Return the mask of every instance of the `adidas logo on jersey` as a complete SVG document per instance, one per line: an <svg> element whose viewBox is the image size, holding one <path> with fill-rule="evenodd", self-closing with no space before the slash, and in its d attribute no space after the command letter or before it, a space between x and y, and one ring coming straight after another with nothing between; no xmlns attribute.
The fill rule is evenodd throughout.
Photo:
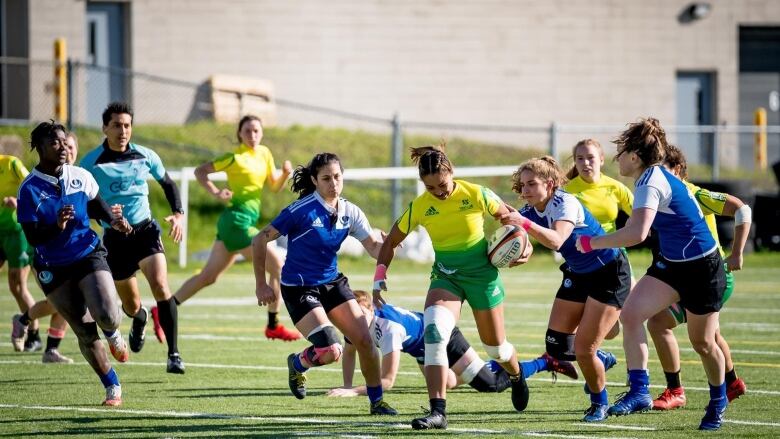
<svg viewBox="0 0 780 439"><path fill-rule="evenodd" d="M324 225L321 220L320 217L316 217L314 221L312 222L311 226L314 227L324 227Z"/></svg>
<svg viewBox="0 0 780 439"><path fill-rule="evenodd" d="M432 206L427 209L424 215L425 216L431 216L439 214L439 212Z"/></svg>

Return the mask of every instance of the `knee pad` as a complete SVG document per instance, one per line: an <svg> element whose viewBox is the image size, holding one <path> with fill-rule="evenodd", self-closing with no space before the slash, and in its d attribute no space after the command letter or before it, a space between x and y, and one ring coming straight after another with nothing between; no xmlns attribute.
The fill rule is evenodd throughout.
<svg viewBox="0 0 780 439"><path fill-rule="evenodd" d="M488 393L494 393L501 392L509 388L511 384L509 379L509 375L504 369L499 367L497 371L493 371L487 363L484 363L482 368L478 372L478 373L469 384L473 388L479 392Z"/></svg>
<svg viewBox="0 0 780 439"><path fill-rule="evenodd" d="M514 346L505 339L499 346L491 346L483 343L483 347L490 358L500 363L505 363L511 360L512 356L514 353Z"/></svg>
<svg viewBox="0 0 780 439"><path fill-rule="evenodd" d="M460 375L461 380L466 384L471 384L478 375L481 370L486 366L485 362L479 358L476 358L466 367Z"/></svg>
<svg viewBox="0 0 780 439"><path fill-rule="evenodd" d="M455 326L455 319L451 311L444 306L434 305L425 309L424 314L424 322L425 366L442 366L449 367L447 352L447 347L453 330Z"/></svg>
<svg viewBox="0 0 780 439"><path fill-rule="evenodd" d="M547 353L556 359L567 361L576 361L574 349L575 334L568 334L548 329L545 337L545 341Z"/></svg>
<svg viewBox="0 0 780 439"><path fill-rule="evenodd" d="M324 325L314 329L306 338L313 344L303 351L303 356L312 367L320 366L334 362L339 360L343 351L343 348L340 342L338 334L334 327L330 325Z"/></svg>

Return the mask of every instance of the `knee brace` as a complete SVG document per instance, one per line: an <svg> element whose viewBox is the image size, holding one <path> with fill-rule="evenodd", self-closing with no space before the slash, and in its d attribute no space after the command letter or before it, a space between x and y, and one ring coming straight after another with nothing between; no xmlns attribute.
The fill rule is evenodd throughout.
<svg viewBox="0 0 780 439"><path fill-rule="evenodd" d="M511 360L514 351L514 346L505 339L499 346L491 346L483 343L483 347L490 358L500 363L505 363Z"/></svg>
<svg viewBox="0 0 780 439"><path fill-rule="evenodd" d="M329 325L324 325L314 329L306 338L313 344L304 350L301 357L308 363L307 367L315 367L336 362L340 359L343 349L337 332L333 326Z"/></svg>
<svg viewBox="0 0 780 439"><path fill-rule="evenodd" d="M547 353L556 359L567 361L576 361L574 349L575 334L568 334L548 329L545 337L545 341Z"/></svg>
<svg viewBox="0 0 780 439"><path fill-rule="evenodd" d="M466 384L471 384L475 379L478 375L481 370L487 365L482 359L476 358L466 367L460 375L461 380Z"/></svg>
<svg viewBox="0 0 780 439"><path fill-rule="evenodd" d="M483 367L478 372L478 373L469 384L473 388L479 392L488 393L494 393L501 392L510 387L509 374L502 368L500 368L494 372L487 363L483 363Z"/></svg>
<svg viewBox="0 0 780 439"><path fill-rule="evenodd" d="M451 311L444 306L434 305L425 309L424 314L424 322L425 366L442 366L449 367L447 352L447 347L453 330L455 326L455 319Z"/></svg>

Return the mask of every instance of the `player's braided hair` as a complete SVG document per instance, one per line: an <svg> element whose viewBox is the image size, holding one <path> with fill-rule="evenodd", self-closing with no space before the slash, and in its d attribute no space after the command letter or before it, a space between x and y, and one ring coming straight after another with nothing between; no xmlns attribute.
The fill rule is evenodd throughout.
<svg viewBox="0 0 780 439"><path fill-rule="evenodd" d="M552 156L544 156L540 158L533 158L521 164L513 174L512 179L512 190L518 194L522 192L521 177L522 172L528 170L542 180L552 180L554 189L561 187L566 184L567 179L557 162Z"/></svg>
<svg viewBox="0 0 780 439"><path fill-rule="evenodd" d="M242 128L245 123L252 121L257 121L261 127L263 126L262 121L258 116L252 115L245 115L240 119L237 130L236 135L238 142L242 143L243 141L240 134Z"/></svg>
<svg viewBox="0 0 780 439"><path fill-rule="evenodd" d="M680 179L685 180L688 178L687 161L683 153L676 145L668 144L665 151L664 164L671 170L676 170Z"/></svg>
<svg viewBox="0 0 780 439"><path fill-rule="evenodd" d="M451 174L453 173L453 166L444 151L445 142L435 146L431 145L410 148L411 154L411 160L418 165L419 176L422 178L427 175L437 174L444 172Z"/></svg>
<svg viewBox="0 0 780 439"><path fill-rule="evenodd" d="M665 131L661 126L658 120L654 118L640 118L638 122L629 124L628 128L623 132L613 141L617 146L618 153L616 158L625 153L632 152L636 153L642 161L645 166L648 167L660 164L663 160L668 143L666 137Z"/></svg>
<svg viewBox="0 0 780 439"><path fill-rule="evenodd" d="M56 130L67 134L68 132L63 125L62 125L51 120L50 121L41 123L34 128L30 136L30 140L31 150L43 145L43 142L47 139L54 138Z"/></svg>
<svg viewBox="0 0 780 439"><path fill-rule="evenodd" d="M599 151L602 159L604 158L604 154L603 149L600 143L596 139L588 138L579 141L572 149L572 159L575 163L571 168L566 174L567 179L571 180L575 178L579 175L576 165L576 159L577 149L580 147L585 147L591 145L595 146Z"/></svg>
<svg viewBox="0 0 780 439"><path fill-rule="evenodd" d="M291 183L291 190L299 194L299 199L311 194L317 189L312 179L317 177L319 170L324 166L332 162L338 163L342 171L343 171L339 157L333 153L324 152L314 156L307 166L298 165L293 173Z"/></svg>

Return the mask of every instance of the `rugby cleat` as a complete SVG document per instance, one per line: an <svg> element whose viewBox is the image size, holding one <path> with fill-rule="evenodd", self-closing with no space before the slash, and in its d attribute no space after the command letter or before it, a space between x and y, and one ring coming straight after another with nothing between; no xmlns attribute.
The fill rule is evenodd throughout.
<svg viewBox="0 0 780 439"><path fill-rule="evenodd" d="M127 345L118 330L113 337L107 337L107 342L108 342L110 351L112 355L118 362L123 363L127 362L129 359L129 354Z"/></svg>
<svg viewBox="0 0 780 439"><path fill-rule="evenodd" d="M27 338L24 343L24 349L23 347L24 352L35 352L40 351L43 347L43 345L37 330L32 334L28 330Z"/></svg>
<svg viewBox="0 0 780 439"><path fill-rule="evenodd" d="M297 354L293 353L287 357L288 373L288 384L293 395L298 399L304 399L306 395L306 386L305 388L306 378L305 374L298 372L294 367L293 361Z"/></svg>
<svg viewBox="0 0 780 439"><path fill-rule="evenodd" d="M512 393L511 397L514 408L518 411L523 411L527 407L529 400L529 390L524 376L521 369L521 373L516 376L510 376L510 384L512 389Z"/></svg>
<svg viewBox="0 0 780 439"><path fill-rule="evenodd" d="M267 326L265 329L265 337L272 340L277 339L285 341L293 341L297 340L301 338L301 334L297 331L288 329L281 324L279 322L274 329Z"/></svg>
<svg viewBox="0 0 780 439"><path fill-rule="evenodd" d="M619 416L648 411L653 407L653 400L649 393L629 390L628 392L621 393L616 401L608 410L608 415Z"/></svg>
<svg viewBox="0 0 780 439"><path fill-rule="evenodd" d="M599 350L601 354L602 360L604 366L605 372L612 368L616 365L618 361L614 354L608 351L603 351Z"/></svg>
<svg viewBox="0 0 780 439"><path fill-rule="evenodd" d="M733 400L738 398L746 393L746 384L741 378L737 378L736 380L731 383L727 386L727 397L729 402L733 401Z"/></svg>
<svg viewBox="0 0 780 439"><path fill-rule="evenodd" d="M128 338L129 345L132 352L139 353L142 349L145 342L145 328L148 321L149 313L148 309L143 306L133 319ZM137 317L141 312L143 311L144 316L143 320Z"/></svg>
<svg viewBox="0 0 780 439"><path fill-rule="evenodd" d="M440 429L446 429L448 424L447 420L446 415L437 412L435 413L431 413L423 417L414 419L411 423L412 428L415 430Z"/></svg>
<svg viewBox="0 0 780 439"><path fill-rule="evenodd" d="M547 369L553 374L553 379L556 380L557 378L556 374L559 373L575 380L579 377L577 371L572 362L555 359L546 352L539 358L545 360Z"/></svg>
<svg viewBox="0 0 780 439"><path fill-rule="evenodd" d="M166 343L166 337L163 329L160 323L159 316L159 311L157 306L153 306L151 309L151 313L153 322L154 332L157 339L160 343Z"/></svg>
<svg viewBox="0 0 780 439"><path fill-rule="evenodd" d="M370 408L370 415L384 415L395 416L398 414L396 410L391 407L388 403L383 400L380 400L375 403L371 403Z"/></svg>
<svg viewBox="0 0 780 439"><path fill-rule="evenodd" d="M700 423L699 430L716 430L720 428L723 420L727 404L713 404L712 399L705 410L705 414Z"/></svg>
<svg viewBox="0 0 780 439"><path fill-rule="evenodd" d="M56 349L46 350L42 356L42 363L50 363L71 364L74 362L71 358L67 357L62 354Z"/></svg>
<svg viewBox="0 0 780 439"><path fill-rule="evenodd" d="M590 408L585 411L585 415L582 421L585 422L602 422L608 418L608 410L609 406L604 404L592 403Z"/></svg>
<svg viewBox="0 0 780 439"><path fill-rule="evenodd" d="M25 338L27 327L20 322L21 314L17 314L12 317L12 324L11 339L14 350L20 352L24 349Z"/></svg>
<svg viewBox="0 0 780 439"><path fill-rule="evenodd" d="M120 406L122 403L122 394L120 385L112 385L106 388L106 398L101 405L108 406Z"/></svg>
<svg viewBox="0 0 780 439"><path fill-rule="evenodd" d="M667 388L653 401L653 410L671 410L683 407L686 405L687 399L683 387L673 389Z"/></svg>
<svg viewBox="0 0 780 439"><path fill-rule="evenodd" d="M180 353L174 353L168 356L167 365L167 373L180 374L185 374L185 367L183 362L179 354Z"/></svg>

